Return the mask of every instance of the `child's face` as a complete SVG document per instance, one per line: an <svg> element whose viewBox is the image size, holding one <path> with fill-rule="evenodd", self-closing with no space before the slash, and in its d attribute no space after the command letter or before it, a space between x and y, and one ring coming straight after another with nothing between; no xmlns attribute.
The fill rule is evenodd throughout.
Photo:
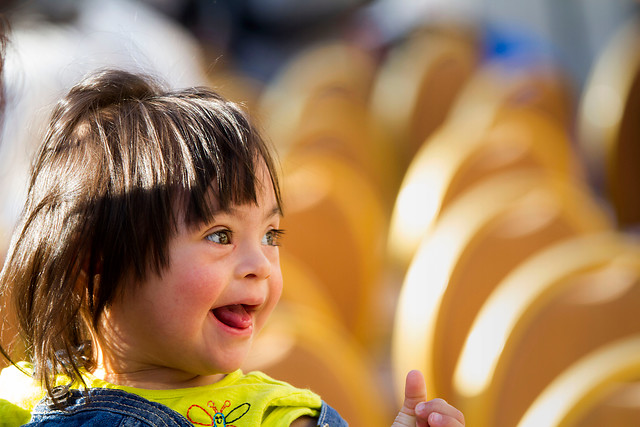
<svg viewBox="0 0 640 427"><path fill-rule="evenodd" d="M261 175L263 185L258 187L258 204L233 205L229 212L218 212L212 222L193 229L181 227L169 245L170 264L160 277L153 275L140 284L128 284L124 298L117 298L106 311L102 345L107 379L113 374L133 372L179 380L230 372L240 367L246 356L254 336L263 326L279 299L283 287L279 262L278 231L280 216L273 189L265 169ZM148 378L142 384L159 380Z"/></svg>

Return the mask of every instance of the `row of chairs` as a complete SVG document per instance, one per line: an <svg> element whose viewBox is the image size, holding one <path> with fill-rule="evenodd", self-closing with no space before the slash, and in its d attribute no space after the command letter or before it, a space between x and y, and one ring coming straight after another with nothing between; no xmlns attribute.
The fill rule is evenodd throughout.
<svg viewBox="0 0 640 427"><path fill-rule="evenodd" d="M283 156L286 240L281 252L285 286L284 302L272 327L267 329L251 365L317 391L352 420L352 425L387 425L400 399L405 372L416 367L425 371L430 397L442 396L464 411L469 425L515 425L591 426L595 420L616 419L622 425L638 413L639 406L628 397L637 389L639 363L632 353L640 340L633 313L638 301L638 243L621 232L621 209L604 203L586 178L591 175L572 140L576 97L563 74L549 65L512 69L500 63L480 63L476 39L467 32L425 30L400 43L381 60L339 43L316 47L298 56L264 92L258 104L267 129Z"/></svg>
<svg viewBox="0 0 640 427"><path fill-rule="evenodd" d="M553 94L560 93L525 75L523 87L482 85L487 103L471 103L467 97L476 81L467 86L444 126L423 144L406 174L392 218L390 242L400 264L409 262L398 306L393 337L393 364L397 391L400 387L402 373L417 365L427 373L428 389L462 409L470 426L547 426L635 425L640 415L640 404L629 397L639 379L637 342L640 329L634 315L640 303L640 244L619 229L636 221L632 217L636 181L626 169L637 159L629 136L638 131L638 121L617 123L619 133L607 134L608 154L617 156L618 164L609 162L607 168L610 190L625 196L610 199L612 209L601 203L585 180L588 171L582 171L570 139L566 109ZM538 95L535 103L512 104L521 89ZM424 196L421 204L402 206L403 190ZM501 147L494 151L491 134L500 128L509 129ZM632 87L619 96L625 100L624 117L634 112ZM477 154L450 146L467 145L475 140ZM470 112L465 117L472 131L463 128L464 121L458 119L463 107ZM627 73L640 77L640 66L632 64ZM484 106L484 115L475 115L473 109ZM418 218L407 231L401 230L411 222L408 218ZM518 140L529 139L536 149ZM411 217L420 208L423 214Z"/></svg>
<svg viewBox="0 0 640 427"><path fill-rule="evenodd" d="M635 242L626 241L617 231L602 234L589 234L563 240L540 251L520 264L503 280L499 282L476 317L469 331L452 376L454 400L459 402L475 425L516 425L534 401L556 378L586 355L618 340L635 336L640 329L634 320L640 298L640 246ZM579 381L574 387L580 387Z"/></svg>

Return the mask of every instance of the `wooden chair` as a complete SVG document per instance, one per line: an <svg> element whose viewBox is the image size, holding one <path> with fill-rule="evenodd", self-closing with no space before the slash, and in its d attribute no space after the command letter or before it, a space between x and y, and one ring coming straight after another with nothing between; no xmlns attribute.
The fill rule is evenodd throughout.
<svg viewBox="0 0 640 427"><path fill-rule="evenodd" d="M637 189L640 185L640 170L637 166L637 160L640 156L640 70L640 23L636 15L617 31L617 32L597 59L587 83L580 105L578 116L578 142L592 180L594 184L611 204L621 227L640 226L640 200L637 196Z"/></svg>
<svg viewBox="0 0 640 427"><path fill-rule="evenodd" d="M519 422L516 427L552 426L559 427L592 427L604 425L635 426L640 418L640 402L637 398L640 388L640 335L631 335L592 351L570 366L553 380L536 399Z"/></svg>
<svg viewBox="0 0 640 427"><path fill-rule="evenodd" d="M298 54L282 68L274 80L267 85L260 101L260 111L267 134L275 143L282 156L305 154L327 153L344 158L355 167L361 169L380 191L389 206L397 188L400 174L392 151L376 125L369 116L368 100L375 73L375 64L373 58L362 50L340 41L314 45Z"/></svg>
<svg viewBox="0 0 640 427"><path fill-rule="evenodd" d="M332 92L344 92L346 96L359 102L365 102L369 95L375 74L375 61L365 51L341 42L329 42L313 45L303 50L286 63L271 82L266 86L259 102L259 113L269 136L274 140L283 156L288 153L296 129L305 118L304 114L305 108L317 98Z"/></svg>
<svg viewBox="0 0 640 427"><path fill-rule="evenodd" d="M455 33L432 29L421 29L391 49L381 66L373 87L371 99L371 109L373 118L382 124L395 147L401 167L405 167L422 144L445 120L460 91L475 70L479 61L479 50L473 34Z"/></svg>
<svg viewBox="0 0 640 427"><path fill-rule="evenodd" d="M510 271L539 250L558 241L579 235L611 229L612 225L605 214L584 189L557 176L540 171L523 170L503 173L472 187L446 209L434 227L424 238L411 263L403 283L397 309L393 335L393 361L397 390L401 389L402 373L411 368L421 368L425 374L429 391L448 400L453 398L452 377L458 357L475 316L494 289Z"/></svg>
<svg viewBox="0 0 640 427"><path fill-rule="evenodd" d="M522 109L503 112L501 120L476 133L463 126L447 126L434 135L418 152L406 173L395 203L391 219L388 243L388 256L395 269L403 274L422 238L434 225L444 209L471 185L484 179L506 171L528 168L554 171L570 179L581 179L580 169L574 157L567 134L552 120L536 112Z"/></svg>
<svg viewBox="0 0 640 427"><path fill-rule="evenodd" d="M531 257L505 278L493 292L475 319L468 335L454 374L454 387L456 395L452 400L464 411L468 421L475 426L515 425L535 399L559 374L585 354L605 344L629 335L640 333L640 326L637 321L637 308L640 304L640 245L611 230L611 233L586 235L563 241Z"/></svg>
<svg viewBox="0 0 640 427"><path fill-rule="evenodd" d="M355 168L360 169L371 183L376 187L383 198L385 208L390 211L401 176L393 153L376 125L370 118L366 103L345 90L333 89L318 93L304 105L300 121L289 136L289 146L287 154L291 156L306 155L310 156L327 154L342 158Z"/></svg>
<svg viewBox="0 0 640 427"><path fill-rule="evenodd" d="M590 403L589 408L585 410L579 420L574 423L576 427L595 427L605 425L608 423L618 426L633 426L640 417L640 408L638 404L638 395L640 387L640 381L636 380L615 385L606 396L604 396L596 403Z"/></svg>
<svg viewBox="0 0 640 427"><path fill-rule="evenodd" d="M327 317L332 319L336 322L342 322L341 314L328 291L328 287L322 283L321 279L314 272L311 268L298 259L289 251L281 251L280 258L280 262L284 283L281 301L298 305L299 306L307 306Z"/></svg>
<svg viewBox="0 0 640 427"><path fill-rule="evenodd" d="M382 287L382 269L388 220L378 191L358 169L352 167L342 159L325 154L323 155L286 157L284 165L284 215L281 225L287 231L280 254L294 256L317 276L349 331L364 342L370 342L382 334L391 317L391 312L386 316L380 305L384 306Z"/></svg>
<svg viewBox="0 0 640 427"><path fill-rule="evenodd" d="M446 126L463 126L473 132L480 132L501 119L501 114L516 109L534 110L552 120L565 130L573 130L574 104L574 91L567 76L557 67L552 64L543 62L525 67L514 67L498 59L484 64L474 74L461 91L449 114Z"/></svg>
<svg viewBox="0 0 640 427"><path fill-rule="evenodd" d="M344 327L321 313L306 306L283 302L275 310L271 319L254 344L249 358L244 368L247 371L258 369L276 378L304 388L309 388L319 394L347 420L351 425L381 427L390 425L398 408L391 408L392 401L367 353L360 347Z"/></svg>

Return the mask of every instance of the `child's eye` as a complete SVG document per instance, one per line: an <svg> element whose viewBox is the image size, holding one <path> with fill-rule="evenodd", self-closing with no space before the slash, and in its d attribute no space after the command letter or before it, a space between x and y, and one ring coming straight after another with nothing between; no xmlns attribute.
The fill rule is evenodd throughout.
<svg viewBox="0 0 640 427"><path fill-rule="evenodd" d="M282 238L284 234L284 230L278 229L271 229L264 235L262 240L262 244L272 246L280 246Z"/></svg>
<svg viewBox="0 0 640 427"><path fill-rule="evenodd" d="M225 245L230 244L231 240L231 230L217 230L206 236L206 239L214 243Z"/></svg>

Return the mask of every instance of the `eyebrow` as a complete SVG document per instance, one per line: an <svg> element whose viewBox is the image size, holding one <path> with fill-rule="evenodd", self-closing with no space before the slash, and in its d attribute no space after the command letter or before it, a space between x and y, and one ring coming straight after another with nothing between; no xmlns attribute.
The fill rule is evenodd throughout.
<svg viewBox="0 0 640 427"><path fill-rule="evenodd" d="M266 218L270 218L274 216L283 216L283 213L280 207L276 205L271 211L270 213L266 215Z"/></svg>
<svg viewBox="0 0 640 427"><path fill-rule="evenodd" d="M267 219L271 218L275 216L283 216L282 210L281 210L280 206L276 205L269 211L267 213L264 218ZM214 219L216 215L220 213L233 214L236 210L236 209L232 207L228 207L227 209L218 209L213 212Z"/></svg>

